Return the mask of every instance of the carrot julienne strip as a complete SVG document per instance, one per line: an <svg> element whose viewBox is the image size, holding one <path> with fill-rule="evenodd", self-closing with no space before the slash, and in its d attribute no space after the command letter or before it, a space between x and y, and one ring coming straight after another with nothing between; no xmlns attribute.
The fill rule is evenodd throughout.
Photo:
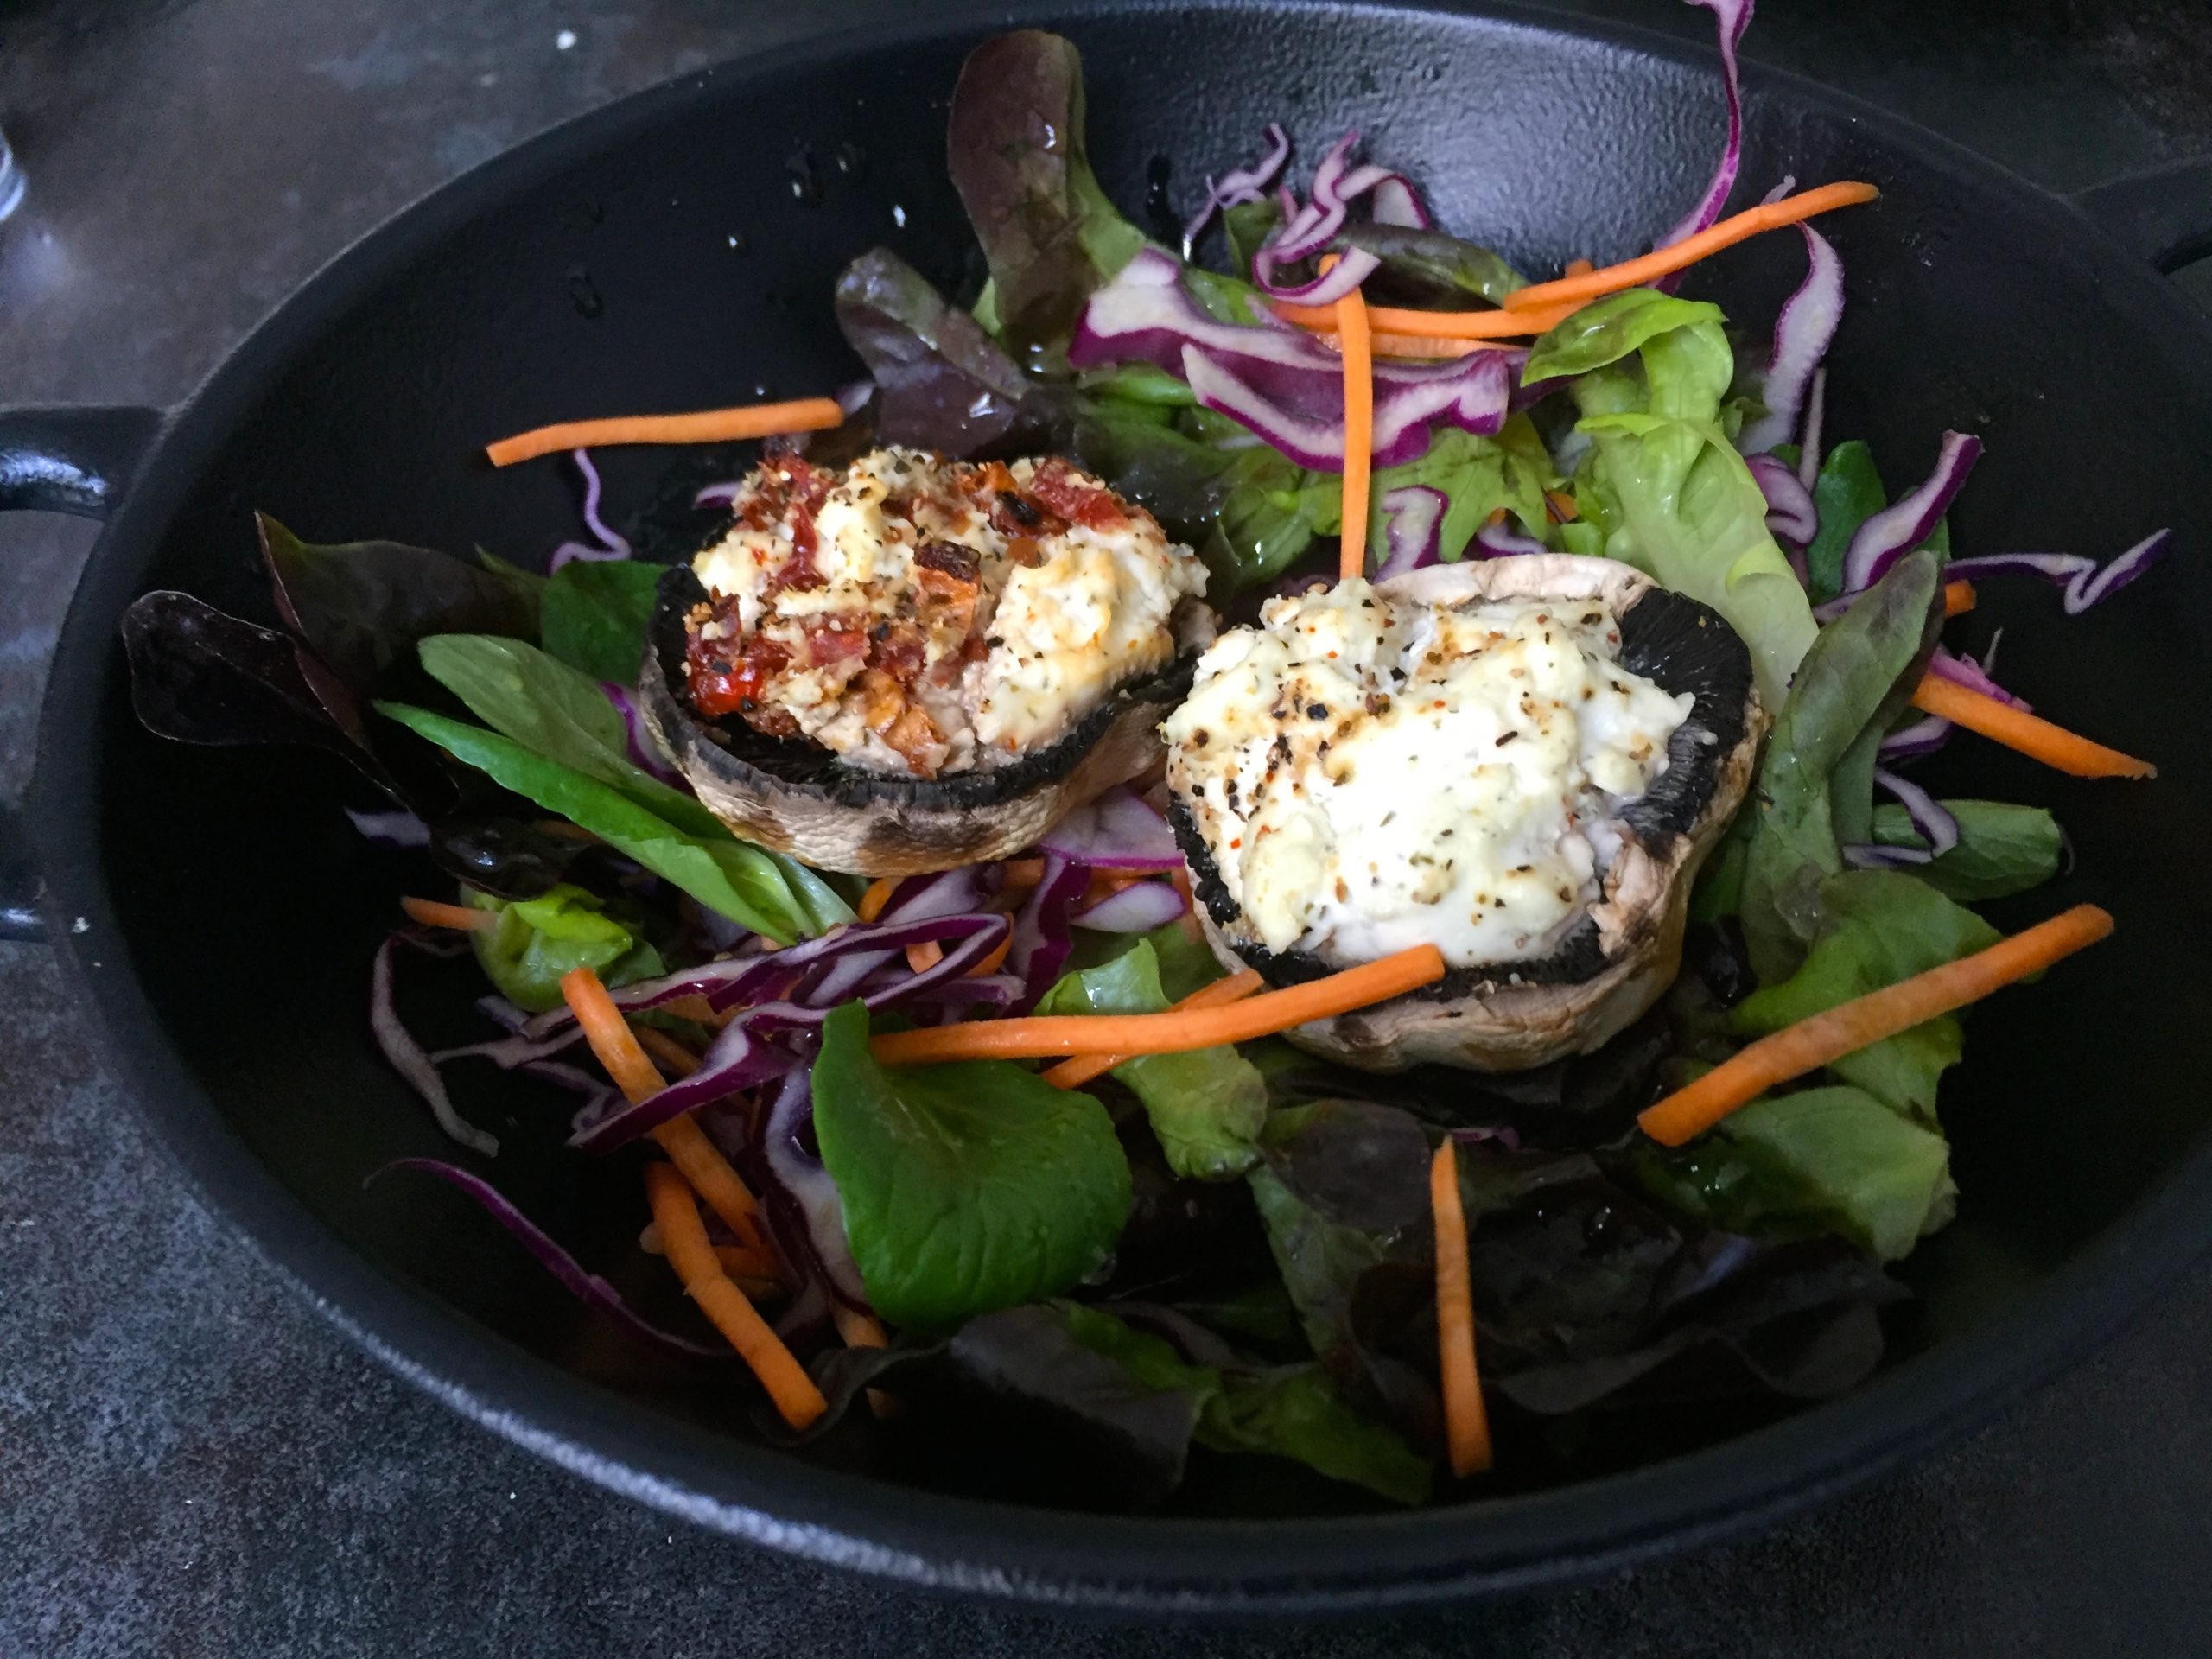
<svg viewBox="0 0 2212 1659"><path fill-rule="evenodd" d="M1505 297L1504 308L1516 311L1541 310L1567 302L1580 303L1649 282L1687 268L1709 255L1766 231L1792 225L1831 210L1874 200L1880 194L1873 185L1859 181L1836 181L1745 210L1679 242L1624 262L1524 288Z"/></svg>
<svg viewBox="0 0 2212 1659"><path fill-rule="evenodd" d="M844 411L834 398L808 398L670 415L618 416L562 423L534 429L486 445L485 453L494 467L503 467L552 453L613 445L683 444L736 441L835 427L845 420Z"/></svg>
<svg viewBox="0 0 2212 1659"><path fill-rule="evenodd" d="M2066 773L2084 778L2114 777L2137 779L2156 777L2158 769L2150 763L2094 741L1958 683L1931 674L1923 679L1911 699L1915 707L1999 742Z"/></svg>
<svg viewBox="0 0 2212 1659"><path fill-rule="evenodd" d="M1342 359L1344 410L1344 441L1339 563L1340 581L1362 575L1365 569L1373 447L1374 385L1371 343L1367 308L1363 296L1357 288L1336 302Z"/></svg>
<svg viewBox="0 0 2212 1659"><path fill-rule="evenodd" d="M1948 618L1968 613L1975 608L1978 599L1976 589L1971 582L1962 579L1945 583L1944 590L1945 616Z"/></svg>
<svg viewBox="0 0 2212 1659"><path fill-rule="evenodd" d="M1173 1005L1173 1011L1188 1011L1229 1006L1256 993L1264 983L1259 973L1248 969L1209 984ZM1134 1056L1109 1053L1079 1056L1059 1063L1040 1074L1044 1081L1063 1089L1080 1086L1107 1072Z"/></svg>
<svg viewBox="0 0 2212 1659"><path fill-rule="evenodd" d="M762 1383L785 1423L801 1430L823 1415L828 1405L818 1387L715 1259L691 1192L674 1166L656 1162L646 1166L647 1195L668 1259L696 1304L729 1342Z"/></svg>
<svg viewBox="0 0 2212 1659"><path fill-rule="evenodd" d="M1173 1010L1154 1014L1036 1016L973 1021L875 1035L871 1045L875 1059L885 1065L925 1064L986 1058L1018 1058L1107 1053L1128 1056L1185 1052L1243 1041L1372 1005L1442 978L1446 966L1434 945L1424 944L1313 981L1258 995L1230 1007L1190 1012Z"/></svg>
<svg viewBox="0 0 2212 1659"><path fill-rule="evenodd" d="M1779 1084L1788 1082L1870 1045L1958 1009L2109 936L2115 925L2108 912L2086 903L1999 941L1992 946L1845 1002L1760 1039L1710 1071L1639 1114L1638 1124L1649 1137L1664 1146L1681 1146Z"/></svg>
<svg viewBox="0 0 2212 1659"><path fill-rule="evenodd" d="M493 912L406 895L399 901L404 914L420 925L463 931L491 931L498 926L498 914Z"/></svg>
<svg viewBox="0 0 2212 1659"><path fill-rule="evenodd" d="M873 923L878 919L904 878L896 876L886 876L874 880L864 892L855 908L856 918L863 923Z"/></svg>
<svg viewBox="0 0 2212 1659"><path fill-rule="evenodd" d="M1568 304L1531 312L1497 308L1465 312L1426 311L1403 308L1369 306L1366 313L1371 335L1374 332L1437 339L1499 340L1543 334L1580 308L1580 304ZM1277 302L1274 308L1279 317L1316 333L1338 333L1341 323L1335 307L1308 307Z"/></svg>
<svg viewBox="0 0 2212 1659"><path fill-rule="evenodd" d="M1435 1285L1440 1370L1449 1459L1454 1475L1464 1478L1491 1467L1493 1449L1477 1366L1467 1230L1458 1179L1454 1143L1447 1135L1433 1154L1430 1179L1430 1195L1435 1238Z"/></svg>

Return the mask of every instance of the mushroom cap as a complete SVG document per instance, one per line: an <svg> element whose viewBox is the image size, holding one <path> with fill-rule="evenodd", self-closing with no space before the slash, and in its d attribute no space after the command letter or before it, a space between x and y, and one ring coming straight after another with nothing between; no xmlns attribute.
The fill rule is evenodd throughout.
<svg viewBox="0 0 2212 1659"><path fill-rule="evenodd" d="M1187 690L1196 652L1188 651L1166 673L1125 683L1055 742L1001 766L921 779L853 767L817 745L702 719L690 705L685 666L687 614L708 594L690 568L675 565L662 578L640 677L640 702L655 739L678 766L702 803L742 839L820 868L877 877L924 874L1008 856L1031 846L1066 813L1100 793L1146 771L1162 753L1157 727Z"/></svg>
<svg viewBox="0 0 2212 1659"><path fill-rule="evenodd" d="M1707 855L1726 830L1748 791L1766 724L1746 645L1718 613L1617 561L1563 555L1528 555L1431 566L1376 584L1384 597L1441 606L1506 598L1601 599L1621 622L1620 664L1671 692L1693 692L1694 709L1669 741L1668 769L1619 815L1628 832L1585 919L1544 957L1456 968L1423 990L1284 1033L1300 1048L1362 1070L1389 1073L1429 1063L1491 1072L1516 1071L1598 1048L1649 1009L1677 975L1691 887ZM1334 968L1306 952L1271 952L1253 938L1179 797L1169 812L1189 868L1206 938L1225 967L1254 969L1277 985L1323 976Z"/></svg>

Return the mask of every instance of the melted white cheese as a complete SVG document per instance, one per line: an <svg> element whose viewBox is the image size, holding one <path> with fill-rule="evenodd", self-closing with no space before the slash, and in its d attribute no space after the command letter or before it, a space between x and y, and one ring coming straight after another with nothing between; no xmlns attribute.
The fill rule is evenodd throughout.
<svg viewBox="0 0 2212 1659"><path fill-rule="evenodd" d="M1667 741L1694 703L1618 666L1618 625L1601 601L1507 600L1449 608L1388 601L1357 578L1326 590L1270 601L1259 626L1229 631L1200 658L1192 696L1161 728L1170 747L1169 777L1252 931L1270 951L1297 950L1338 964L1370 960L1426 941L1454 968L1535 957L1554 948L1600 893L1603 869L1616 842L1610 820L1665 769Z"/></svg>
<svg viewBox="0 0 2212 1659"><path fill-rule="evenodd" d="M921 451L886 448L859 458L815 513L817 587L767 591L793 550L787 524L754 529L740 523L694 561L695 574L713 595L737 597L741 629L790 642L801 664L806 632L829 626L862 629L915 613L921 577L914 553L924 542L952 543L977 556L980 592L970 626L936 626L928 640L925 677L912 693L945 741L939 772L996 765L1054 741L1122 683L1165 669L1178 652L1171 619L1180 600L1204 594L1206 572L1188 547L1172 543L1147 512L1130 507L1122 523L1105 529L1079 524L1014 537L992 524L989 496L961 490L953 462ZM776 682L773 695L808 737L855 763L892 772L910 770L908 760L883 744L867 701L854 687L863 665L856 660L789 672ZM1008 467L1017 487L1029 485L1039 463L1022 459ZM986 649L960 656L971 634L981 634Z"/></svg>

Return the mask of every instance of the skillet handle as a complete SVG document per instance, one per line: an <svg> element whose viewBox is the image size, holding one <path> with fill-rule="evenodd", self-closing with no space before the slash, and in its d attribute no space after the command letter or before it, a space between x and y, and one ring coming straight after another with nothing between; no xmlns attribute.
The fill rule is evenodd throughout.
<svg viewBox="0 0 2212 1659"><path fill-rule="evenodd" d="M103 519L111 512L162 423L160 411L136 406L61 406L0 410L0 511L48 511ZM0 941L37 941L45 932L36 904L41 881L15 804L0 800Z"/></svg>
<svg viewBox="0 0 2212 1659"><path fill-rule="evenodd" d="M2201 157L2121 177L2075 194L2071 199L2075 206L2163 273L2169 274L2212 254L2212 157Z"/></svg>

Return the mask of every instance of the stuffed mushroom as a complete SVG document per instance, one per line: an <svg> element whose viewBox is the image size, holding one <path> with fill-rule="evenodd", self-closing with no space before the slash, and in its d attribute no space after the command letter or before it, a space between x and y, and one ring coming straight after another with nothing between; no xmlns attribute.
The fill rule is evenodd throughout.
<svg viewBox="0 0 2212 1659"><path fill-rule="evenodd" d="M1363 1069L1388 1071L1430 1062L1497 1072L1594 1049L1649 1009L1677 971L1690 883L1744 798L1764 724L1746 645L1718 614L1611 560L1526 555L1427 569L1373 585L1357 580L1269 602L1258 626L1229 630L1199 659L1191 695L1165 724L1173 818L1211 940L1222 960L1285 984L1429 942L1444 955L1447 976L1425 990L1289 1033L1301 1046Z"/></svg>
<svg viewBox="0 0 2212 1659"><path fill-rule="evenodd" d="M747 839L823 867L879 876L940 869L1017 852L1082 801L1143 771L1160 756L1156 727L1187 683L1190 661L1212 635L1203 565L1140 509L1060 458L971 463L888 447L832 470L790 454L772 455L740 486L728 532L664 582L641 690L650 721L704 803Z"/></svg>

